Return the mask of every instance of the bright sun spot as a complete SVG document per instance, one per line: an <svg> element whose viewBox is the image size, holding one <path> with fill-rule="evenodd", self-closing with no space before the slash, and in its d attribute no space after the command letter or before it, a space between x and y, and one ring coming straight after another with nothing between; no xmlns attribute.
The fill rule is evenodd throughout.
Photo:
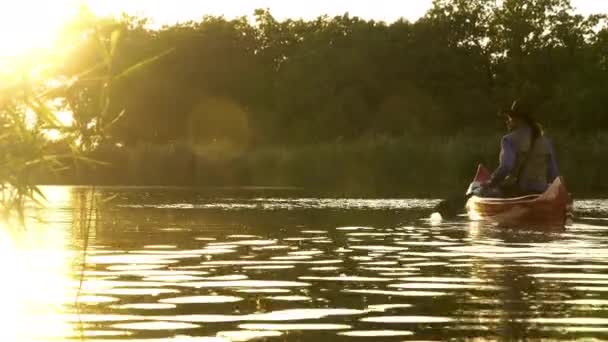
<svg viewBox="0 0 608 342"><path fill-rule="evenodd" d="M5 4L0 12L0 58L4 59L19 57L34 53L37 51L50 49L55 41L62 25L74 15L77 8L74 1L68 0L38 1L40 0L22 0L20 1L14 1L9 4Z"/></svg>
<svg viewBox="0 0 608 342"><path fill-rule="evenodd" d="M59 124L63 126L68 127L72 126L74 120L72 111L66 110L60 110L54 112L56 118ZM63 136L59 130L55 129L49 129L44 131L44 134L49 140L54 141L60 140Z"/></svg>
<svg viewBox="0 0 608 342"><path fill-rule="evenodd" d="M0 265L4 277L0 285L0 300L2 304L0 311L0 319L2 323L2 340L20 342L57 339L74 334L74 326L61 315L63 305L74 300L75 293L70 276L70 255L65 246L67 228L53 228L36 223L33 219L26 229L12 229L5 221L0 221Z"/></svg>

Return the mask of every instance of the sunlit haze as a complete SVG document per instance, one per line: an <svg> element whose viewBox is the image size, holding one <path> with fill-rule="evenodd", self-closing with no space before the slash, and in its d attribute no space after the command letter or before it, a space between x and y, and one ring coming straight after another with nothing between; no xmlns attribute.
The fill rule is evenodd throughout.
<svg viewBox="0 0 608 342"><path fill-rule="evenodd" d="M130 13L154 18L156 24L169 24L179 20L197 19L204 14L221 15L228 17L251 15L256 8L269 8L272 14L279 19L290 18L313 18L323 14L336 15L348 12L352 15L370 19L393 21L402 17L412 20L419 18L427 11L431 4L431 0L410 0L398 1L390 0L364 1L360 0L314 1L253 0L196 1L182 0L174 1L169 8L167 2L159 0L148 1L142 6L141 1L126 0L128 1L99 1L91 4L95 11L103 13L114 13L118 7Z"/></svg>
<svg viewBox="0 0 608 342"><path fill-rule="evenodd" d="M52 45L60 27L74 14L75 7L69 5L69 1L60 1L44 2L32 0L25 0L18 2L13 2L9 5L4 5L0 14L0 57L4 58L22 54L26 52L32 52L35 50L48 48Z"/></svg>
<svg viewBox="0 0 608 342"><path fill-rule="evenodd" d="M108 14L123 11L131 14L151 17L156 25L169 24L184 20L199 19L203 14L222 15L229 17L251 15L256 8L269 8L275 17L280 19L287 18L313 18L323 14L338 15L347 12L354 16L391 22L400 18L405 18L413 21L423 15L431 6L432 0L378 0L374 1L364 0L301 1L269 0L223 0L203 1L177 0L170 2L163 0L114 0L98 1L92 0L88 2L95 12ZM579 12L586 14L599 12L603 13L608 12L608 1L596 0L573 0L572 3Z"/></svg>
<svg viewBox="0 0 608 342"><path fill-rule="evenodd" d="M274 16L280 19L291 17L309 19L323 14L336 15L348 12L353 16L390 22L400 18L415 20L424 14L431 5L431 0L404 0L400 1L388 0L365 1L359 0L309 1L257 0L224 0L205 1L175 0L170 2L165 0L83 0L96 14L109 15L116 15L123 12L133 15L149 17L154 27L183 21L200 19L203 15L223 15L227 17L250 16L256 8L269 8ZM51 47L60 27L75 11L77 0L57 0L45 2L36 0L23 0L4 7L0 15L0 58L13 57ZM579 12L584 14L597 13L608 13L608 1L586 0L573 0L572 2Z"/></svg>

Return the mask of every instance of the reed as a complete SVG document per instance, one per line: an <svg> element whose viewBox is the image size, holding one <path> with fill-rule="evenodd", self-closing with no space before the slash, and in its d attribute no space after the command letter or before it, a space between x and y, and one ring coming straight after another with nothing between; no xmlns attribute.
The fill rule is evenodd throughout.
<svg viewBox="0 0 608 342"><path fill-rule="evenodd" d="M331 196L404 196L439 197L465 190L479 162L491 168L497 165L500 135L473 136L459 135L446 137L417 137L405 136L397 138L376 137L350 142L340 142L291 146L236 147L228 143L218 143L203 146L184 141L168 145L141 144L132 147L100 149L94 157L109 162L111 166L91 170L81 183L115 185L169 185L213 187L220 186L290 186L301 187ZM580 136L560 134L553 137L560 167L570 190L577 196L599 196L608 193L608 188L605 184L603 166L608 164L608 135ZM44 182L75 183L69 174L48 178Z"/></svg>

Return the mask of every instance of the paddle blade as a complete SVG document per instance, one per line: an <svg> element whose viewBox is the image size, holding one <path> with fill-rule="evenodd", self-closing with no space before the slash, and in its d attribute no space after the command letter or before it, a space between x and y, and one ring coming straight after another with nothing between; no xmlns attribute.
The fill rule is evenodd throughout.
<svg viewBox="0 0 608 342"><path fill-rule="evenodd" d="M474 182L471 182L465 194L466 197L469 197L473 195L479 194L480 191L482 187L482 183L477 181L472 181Z"/></svg>
<svg viewBox="0 0 608 342"><path fill-rule="evenodd" d="M435 211L439 213L444 217L455 217L460 214L465 212L466 203L471 196L477 194L481 189L481 185L490 180L491 174L488 169L479 163L475 177L469 186L465 194L466 195L457 195L443 200L435 206Z"/></svg>
<svg viewBox="0 0 608 342"><path fill-rule="evenodd" d="M473 182L477 182L482 183L490 181L491 175L490 171L484 166L481 164L479 165L478 166L477 171L475 176Z"/></svg>
<svg viewBox="0 0 608 342"><path fill-rule="evenodd" d="M440 202L435 206L434 210L439 213L440 213L443 218L455 217L460 214L464 213L466 203L469 197L460 195L450 198L445 199Z"/></svg>
<svg viewBox="0 0 608 342"><path fill-rule="evenodd" d="M478 166L476 174L473 180L470 184L465 194L466 197L476 194L481 188L482 184L489 181L491 177L491 172L481 164Z"/></svg>

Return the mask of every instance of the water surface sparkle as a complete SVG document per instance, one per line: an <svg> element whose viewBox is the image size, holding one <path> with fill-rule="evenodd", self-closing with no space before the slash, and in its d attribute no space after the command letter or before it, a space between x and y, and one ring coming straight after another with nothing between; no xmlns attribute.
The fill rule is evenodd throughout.
<svg viewBox="0 0 608 342"><path fill-rule="evenodd" d="M343 341L445 340L474 338L492 340L551 340L599 339L607 337L608 279L608 201L597 200L576 202L580 218L566 230L506 229L461 218L453 220L428 220L436 200L410 199L345 199L210 195L192 190L171 188L97 188L100 198L116 195L110 202L91 209L89 188L51 187L48 207L36 212L44 221L28 217L26 230L13 229L6 224L0 232L0 251L3 255L3 340L21 342L40 340L143 341ZM81 246L88 230L89 236L84 272Z"/></svg>

